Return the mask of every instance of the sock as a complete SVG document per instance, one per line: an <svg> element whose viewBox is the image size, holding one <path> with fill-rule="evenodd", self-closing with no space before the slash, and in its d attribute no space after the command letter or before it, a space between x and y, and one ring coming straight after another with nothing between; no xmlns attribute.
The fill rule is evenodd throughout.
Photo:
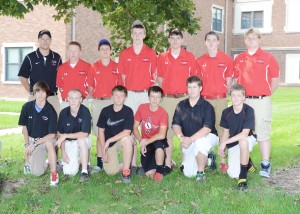
<svg viewBox="0 0 300 214"><path fill-rule="evenodd" d="M245 165L240 164L240 172L239 179L247 179L247 169L248 165L249 164Z"/></svg>
<svg viewBox="0 0 300 214"><path fill-rule="evenodd" d="M163 165L157 165L156 168L156 172L162 174L163 174Z"/></svg>
<svg viewBox="0 0 300 214"><path fill-rule="evenodd" d="M86 173L84 174L88 174L88 171L87 170L83 170L82 169L81 174Z"/></svg>
<svg viewBox="0 0 300 214"><path fill-rule="evenodd" d="M102 170L103 166L102 157L97 157L97 166L101 168Z"/></svg>

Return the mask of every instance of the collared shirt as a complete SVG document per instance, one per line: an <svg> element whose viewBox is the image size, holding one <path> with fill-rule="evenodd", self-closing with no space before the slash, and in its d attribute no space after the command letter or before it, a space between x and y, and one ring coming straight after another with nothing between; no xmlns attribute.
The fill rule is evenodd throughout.
<svg viewBox="0 0 300 214"><path fill-rule="evenodd" d="M57 76L57 87L59 87L61 91L61 95L63 99L67 99L69 90L73 89L77 89L81 91L82 95L85 97L88 93L88 87L87 80L90 67L90 64L80 59L79 59L77 63L74 68L70 65L70 61L66 62L59 66Z"/></svg>
<svg viewBox="0 0 300 214"><path fill-rule="evenodd" d="M114 86L118 85L122 85L121 75L119 73L117 67L117 63L110 59L110 63L106 66L103 65L101 60L100 60L95 63L91 65L89 74L88 79L88 85L94 88L92 95L95 98L102 98L111 97L111 91Z"/></svg>
<svg viewBox="0 0 300 214"><path fill-rule="evenodd" d="M223 111L220 123L220 126L226 129L229 129L229 134L230 134L229 138L233 137L242 132L243 129L250 129L249 136L253 135L254 125L255 124L254 109L248 105L247 104L243 104L243 108L240 112L236 114L234 111L233 106L228 107L228 108ZM230 148L238 144L238 142L234 142L225 146L228 148Z"/></svg>
<svg viewBox="0 0 300 214"><path fill-rule="evenodd" d="M57 115L52 105L51 105L47 100L45 105L39 113L37 111L35 108L35 100L27 102L23 105L19 119L18 125L25 126L26 126L28 133L29 137L36 138L41 138L49 134L56 134L57 130Z"/></svg>
<svg viewBox="0 0 300 214"><path fill-rule="evenodd" d="M133 90L138 91L147 89L154 84L155 80L154 80L153 76L156 72L156 68L157 58L155 51L144 44L141 51L139 54L135 54L133 46L130 47L121 51L119 60L118 65L118 69L120 73L126 75L124 84L128 90Z"/></svg>
<svg viewBox="0 0 300 214"><path fill-rule="evenodd" d="M197 59L197 76L201 78L203 82L203 88L201 92L201 96L215 96L227 93L228 88L226 80L227 77L233 77L233 61L230 56L223 53L222 51L218 50L217 54L215 58L210 57L208 53L206 53Z"/></svg>
<svg viewBox="0 0 300 214"><path fill-rule="evenodd" d="M58 67L62 62L61 57L58 53L54 52L51 49L49 55L44 57L39 50L38 48L37 50L28 54L24 59L19 71L18 76L20 76L28 79L29 77L30 83L30 92L33 92L33 87L36 82L40 81L44 81L49 85L51 93L57 92L56 80Z"/></svg>
<svg viewBox="0 0 300 214"><path fill-rule="evenodd" d="M164 53L160 54L158 58L157 69L157 76L163 78L162 87L165 94L170 94L170 95L187 93L186 81L188 77L193 76L191 75L196 75L196 63L194 55L190 52L183 49L181 49L179 56L175 59L172 55L170 49Z"/></svg>
<svg viewBox="0 0 300 214"><path fill-rule="evenodd" d="M246 96L260 96L264 95L268 96L271 95L271 78L279 78L279 72L280 72L278 63L273 55L259 48L255 54L251 55L246 51L237 56L237 57L234 61L234 78L237 78L239 80L237 82L245 87L246 91Z"/></svg>
<svg viewBox="0 0 300 214"><path fill-rule="evenodd" d="M172 123L172 125L177 125L181 127L182 132L184 136L190 137L204 127L211 129L211 133L217 135L217 132L215 128L215 114L213 106L207 101L202 98L199 98L199 99L195 106L192 107L190 104L189 99L186 99L180 102L177 106L174 115Z"/></svg>

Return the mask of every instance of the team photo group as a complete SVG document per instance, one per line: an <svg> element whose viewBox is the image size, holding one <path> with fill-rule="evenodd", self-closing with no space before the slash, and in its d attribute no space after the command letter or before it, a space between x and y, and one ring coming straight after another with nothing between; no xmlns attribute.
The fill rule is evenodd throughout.
<svg viewBox="0 0 300 214"><path fill-rule="evenodd" d="M272 109L271 96L279 85L279 66L274 56L261 49L261 33L256 29L248 29L244 34L246 50L238 55L235 59L219 50L219 35L213 31L207 32L203 41L195 41L195 45L204 42L207 49L206 53L198 58L183 47L183 33L175 27L168 32L169 49L163 53L157 54L155 50L145 45L146 29L142 21L136 20L131 25L132 45L120 52L117 64L111 57L113 47L108 39L101 39L98 44L99 60L91 65L80 58L81 44L75 41L69 43L67 49L68 61L63 63L60 55L50 49L52 34L47 30L43 30L38 33L38 49L25 57L18 74L21 83L29 95L28 102L23 105L18 124L23 127L25 163L24 174L43 175L50 169L50 186L56 186L59 182L58 171L62 171L64 178L80 173L80 183L88 182L91 174L96 174L103 171L108 175L120 174L123 183L129 184L133 174L148 177L156 182L162 182L164 177L172 172L176 164L172 159L174 144L180 142L181 162L179 167L185 177L194 177L200 184L206 180L205 168L217 169L231 177L237 179L237 188L241 190L248 188L247 173L257 171L249 155L253 148L258 143L261 155L259 175L263 177L271 177L270 153L271 147L270 137L272 128ZM91 148L96 148L96 163L91 163ZM96 135L96 142L92 142L90 134ZM218 154L220 160L219 165L215 162ZM227 100L227 94L230 99L230 106ZM212 152L216 146L217 154Z"/></svg>

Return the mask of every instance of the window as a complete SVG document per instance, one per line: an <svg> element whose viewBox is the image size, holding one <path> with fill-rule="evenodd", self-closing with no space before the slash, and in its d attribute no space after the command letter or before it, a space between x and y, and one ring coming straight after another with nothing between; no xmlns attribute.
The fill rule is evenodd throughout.
<svg viewBox="0 0 300 214"><path fill-rule="evenodd" d="M259 28L263 28L263 11L251 11L249 12L242 12L241 19L241 29L247 29L252 27Z"/></svg>
<svg viewBox="0 0 300 214"><path fill-rule="evenodd" d="M221 8L213 7L212 10L212 29L213 31L222 32L223 30L222 23L223 25L223 10Z"/></svg>
<svg viewBox="0 0 300 214"><path fill-rule="evenodd" d="M286 5L286 20L284 29L286 33L291 33L300 32L300 27L299 23L300 15L299 11L300 9L300 1L298 0L287 0L285 1Z"/></svg>
<svg viewBox="0 0 300 214"><path fill-rule="evenodd" d="M21 65L23 61L23 60L27 54L33 51L33 46L27 46L23 47L4 47L4 57L5 61L4 66L3 72L4 70L4 78L3 78L5 82L13 82L18 81L18 76L17 76Z"/></svg>

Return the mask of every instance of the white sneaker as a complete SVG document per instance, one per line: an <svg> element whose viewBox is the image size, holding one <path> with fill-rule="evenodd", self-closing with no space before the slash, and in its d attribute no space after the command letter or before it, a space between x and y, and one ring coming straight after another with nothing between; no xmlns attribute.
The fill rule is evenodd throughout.
<svg viewBox="0 0 300 214"><path fill-rule="evenodd" d="M94 166L91 171L92 174L96 174L100 172L101 171L103 171L101 170L103 169L98 166Z"/></svg>
<svg viewBox="0 0 300 214"><path fill-rule="evenodd" d="M59 177L58 173L52 173L51 171L50 176L50 186L56 186L59 182Z"/></svg>
<svg viewBox="0 0 300 214"><path fill-rule="evenodd" d="M24 166L24 174L31 174L30 166L27 162Z"/></svg>

